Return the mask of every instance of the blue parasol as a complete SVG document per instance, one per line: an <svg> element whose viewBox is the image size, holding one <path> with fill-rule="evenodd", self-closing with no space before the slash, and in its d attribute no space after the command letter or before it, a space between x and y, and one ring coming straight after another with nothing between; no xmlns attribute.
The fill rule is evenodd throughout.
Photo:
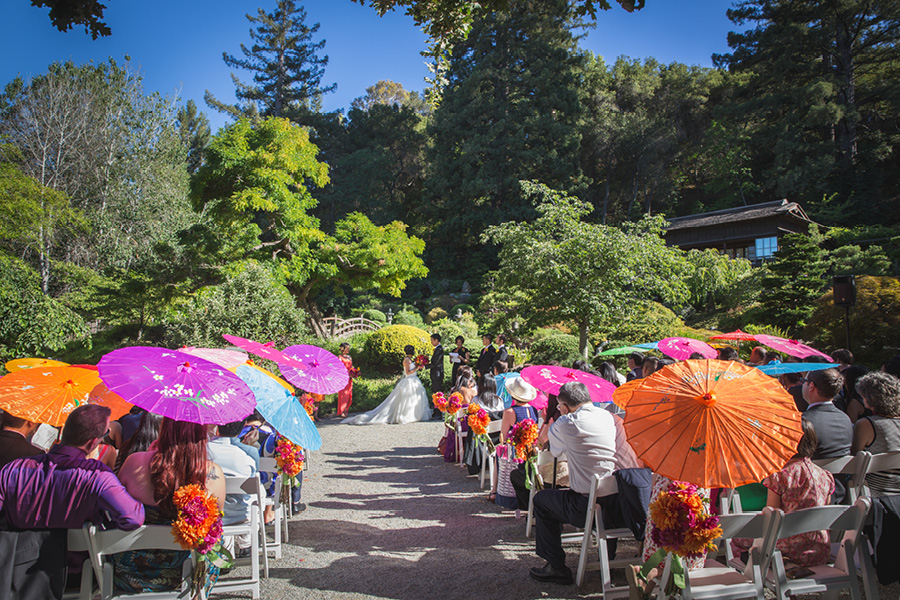
<svg viewBox="0 0 900 600"><path fill-rule="evenodd" d="M835 363L784 363L776 361L765 365L757 366L760 371L768 375L775 377L788 373L794 373L828 369L837 367Z"/></svg>
<svg viewBox="0 0 900 600"><path fill-rule="evenodd" d="M657 342L653 342L631 345L636 348L647 349L654 349L654 350L658 349L658 340Z"/></svg>
<svg viewBox="0 0 900 600"><path fill-rule="evenodd" d="M256 397L258 410L272 427L279 433L301 447L313 451L321 449L322 441L314 423L298 399L271 377L246 365L237 366L236 373L247 385Z"/></svg>
<svg viewBox="0 0 900 600"><path fill-rule="evenodd" d="M508 372L506 373L495 375L495 380L497 387L497 395L500 396L504 403L504 408L510 408L513 403L513 399L506 390L505 385L505 380L521 376L518 372Z"/></svg>

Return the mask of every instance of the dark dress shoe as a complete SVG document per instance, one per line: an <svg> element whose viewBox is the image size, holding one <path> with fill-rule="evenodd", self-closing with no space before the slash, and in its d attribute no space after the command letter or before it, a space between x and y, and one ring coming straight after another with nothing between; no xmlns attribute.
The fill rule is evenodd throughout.
<svg viewBox="0 0 900 600"><path fill-rule="evenodd" d="M567 585L574 583L571 569L567 567L560 569L554 569L549 562L543 567L539 568L535 567L531 568L529 572L531 577L537 581L554 583L558 584Z"/></svg>

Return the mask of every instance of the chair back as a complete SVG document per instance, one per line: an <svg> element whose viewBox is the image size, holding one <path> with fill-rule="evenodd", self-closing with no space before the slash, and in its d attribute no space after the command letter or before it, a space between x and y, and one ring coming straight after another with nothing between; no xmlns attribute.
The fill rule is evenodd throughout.
<svg viewBox="0 0 900 600"><path fill-rule="evenodd" d="M856 481L857 485L857 496L870 495L865 475L875 475L880 473L891 472L900 476L900 452L892 452L873 454L866 452L868 460L864 474Z"/></svg>
<svg viewBox="0 0 900 600"><path fill-rule="evenodd" d="M830 505L807 508L784 514L778 534L779 539L785 538L805 533L831 529L832 525L851 507L839 505Z"/></svg>
<svg viewBox="0 0 900 600"><path fill-rule="evenodd" d="M248 477L225 477L226 494L244 494L252 496L251 502L257 502L261 507L263 500L263 490L258 473Z"/></svg>
<svg viewBox="0 0 900 600"><path fill-rule="evenodd" d="M498 433L501 431L502 425L502 420L499 419L495 420L491 420L486 429L486 434Z"/></svg>
<svg viewBox="0 0 900 600"><path fill-rule="evenodd" d="M598 474L594 474L592 480L592 488L589 497L588 507L592 507L596 503L597 499L618 493L618 488L615 475L611 474L602 477ZM590 511L588 511L588 519L590 519Z"/></svg>
<svg viewBox="0 0 900 600"><path fill-rule="evenodd" d="M182 548L172 535L172 527L168 525L146 525L131 531L124 531L116 529L101 531L92 528L93 552L100 558L110 555L127 551L152 549L175 550L181 551Z"/></svg>

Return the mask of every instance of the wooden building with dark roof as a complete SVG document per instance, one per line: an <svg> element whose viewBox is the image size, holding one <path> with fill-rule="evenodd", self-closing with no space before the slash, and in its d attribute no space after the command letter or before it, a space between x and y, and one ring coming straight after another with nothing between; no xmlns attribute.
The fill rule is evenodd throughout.
<svg viewBox="0 0 900 600"><path fill-rule="evenodd" d="M773 255L778 248L778 239L788 233L806 233L813 222L796 202L781 200L771 202L709 212L670 219L666 237L667 244L679 247L684 250L714 248L733 258L745 258L756 264Z"/></svg>

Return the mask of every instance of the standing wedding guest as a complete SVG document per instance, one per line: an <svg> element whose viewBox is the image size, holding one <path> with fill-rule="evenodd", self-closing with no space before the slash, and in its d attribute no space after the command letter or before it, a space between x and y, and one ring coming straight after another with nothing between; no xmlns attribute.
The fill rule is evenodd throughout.
<svg viewBox="0 0 900 600"><path fill-rule="evenodd" d="M860 378L856 385L856 389L862 398L866 407L872 410L873 414L859 419L855 424L851 451L855 453L863 449L873 454L900 451L900 379L883 372L871 372ZM866 482L873 497L877 497L900 494L900 468L892 471L866 474Z"/></svg>
<svg viewBox="0 0 900 600"><path fill-rule="evenodd" d="M353 378L350 377L346 386L337 393L337 412L339 417L347 417L349 409L352 404ZM353 369L353 365L352 358L349 353L350 351L350 345L345 342L340 344L340 352L339 357L349 374Z"/></svg>
<svg viewBox="0 0 900 600"><path fill-rule="evenodd" d="M506 346L507 339L505 335L502 334L497 337L498 342L498 346L496 352L494 360L503 362L509 365L509 354L508 349Z"/></svg>
<svg viewBox="0 0 900 600"><path fill-rule="evenodd" d="M565 584L573 583L572 571L566 565L566 555L561 543L562 524L566 523L576 526L583 526L588 508L588 496L591 492L593 475L610 475L616 467L616 429L613 415L593 405L587 388L583 383L572 382L562 385L558 394L561 417L549 427L549 444L551 455L558 457L565 453L567 457L570 482L570 489L543 489L533 499L536 530L536 553L547 562L543 567L530 568L530 576L538 581Z"/></svg>
<svg viewBox="0 0 900 600"><path fill-rule="evenodd" d="M450 352L450 356L452 364L451 379L451 386L456 386L460 367L469 365L470 351L464 347L464 340L463 336L457 336L455 340L456 347Z"/></svg>
<svg viewBox="0 0 900 600"><path fill-rule="evenodd" d="M193 484L201 486L217 498L219 509L223 510L225 498L225 480L222 468L209 458L207 426L175 420L165 417L161 424L158 442L154 450L132 454L124 462L119 475L128 492L144 505L147 515L146 524L172 524L177 517L177 511L173 500L175 491L183 486ZM191 551L141 550L113 555L113 584L116 589L133 593L169 591L180 587L182 579L182 565L189 557Z"/></svg>
<svg viewBox="0 0 900 600"><path fill-rule="evenodd" d="M848 368L852 366L854 359L852 352L847 349L841 348L832 352L831 357L834 362L838 363L838 370L843 373Z"/></svg>
<svg viewBox="0 0 900 600"><path fill-rule="evenodd" d="M43 450L31 444L26 439L37 430L39 424L5 413L2 416L2 430L0 430L0 469L11 461L21 458L44 454Z"/></svg>
<svg viewBox="0 0 900 600"><path fill-rule="evenodd" d="M477 373L479 378L490 372L495 361L496 351L492 344L493 340L493 336L485 333L482 338L483 347L477 359Z"/></svg>
<svg viewBox="0 0 900 600"><path fill-rule="evenodd" d="M758 347L753 348L751 352L748 360L748 364L753 365L762 365L767 364L767 352L765 348L761 346L756 346Z"/></svg>
<svg viewBox="0 0 900 600"><path fill-rule="evenodd" d="M444 351L441 342L441 335L435 332L431 334L430 341L433 347L433 352L429 363L431 395L444 392ZM432 406L432 418L440 418L440 411L436 408Z"/></svg>

